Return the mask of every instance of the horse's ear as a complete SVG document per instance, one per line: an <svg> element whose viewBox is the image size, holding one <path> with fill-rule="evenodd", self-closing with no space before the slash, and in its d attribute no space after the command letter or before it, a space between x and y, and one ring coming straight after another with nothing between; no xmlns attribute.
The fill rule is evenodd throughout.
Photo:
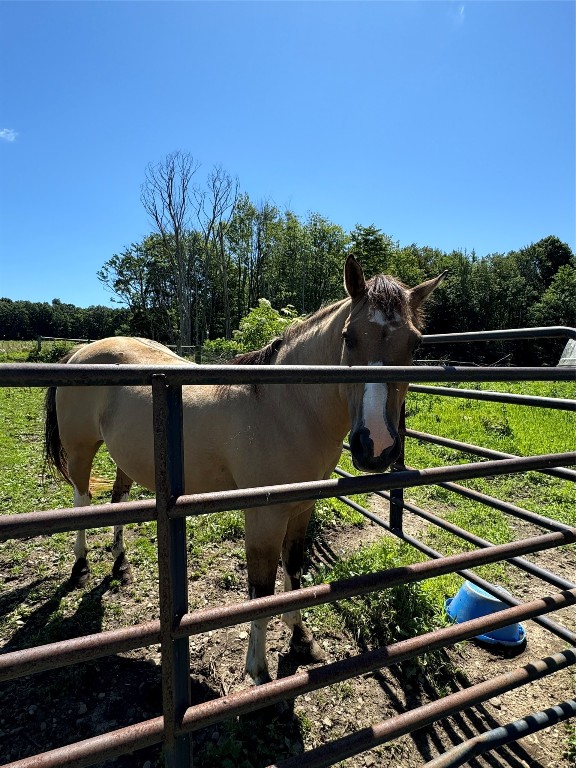
<svg viewBox="0 0 576 768"><path fill-rule="evenodd" d="M424 282L410 290L409 295L410 305L413 311L418 309L429 296L442 282L448 273L447 269L437 277Z"/></svg>
<svg viewBox="0 0 576 768"><path fill-rule="evenodd" d="M362 268L353 255L350 254L347 258L344 269L344 285L347 292L352 299L355 299L363 295L366 289L366 284Z"/></svg>

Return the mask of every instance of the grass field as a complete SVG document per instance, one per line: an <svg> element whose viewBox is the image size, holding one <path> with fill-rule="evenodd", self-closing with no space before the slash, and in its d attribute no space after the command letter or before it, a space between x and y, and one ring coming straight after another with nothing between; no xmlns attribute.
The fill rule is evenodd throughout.
<svg viewBox="0 0 576 768"><path fill-rule="evenodd" d="M135 583L120 600L117 584L97 596L97 622L94 614L91 593L53 590L67 578L73 559L73 533L58 534L49 538L0 543L0 560L5 570L0 595L0 644L11 649L76 635L89 629L107 629L124 625L126 600L137 606L130 616L130 621L149 619L151 600L156 599L157 575L154 523L128 526L129 556L136 575ZM573 451L576 443L576 414L410 393L407 405L407 427L518 455ZM35 388L0 388L0 420L4 427L0 433L0 514L11 514L71 506L71 488L44 474L42 447L44 389ZM432 630L446 622L441 609L446 596L454 594L460 582L457 576L446 576L376 600L349 601L340 607L320 607L308 612L312 624L338 632L348 629L364 648ZM469 481L463 484L576 527L576 485L537 473ZM227 543L231 562L243 562L243 516L238 512L188 520L191 580L218 568L223 588L240 588L237 568L222 566L218 558L218 544ZM488 509L434 486L406 490L409 500L496 544L517 538L513 520L498 511ZM422 559L415 551L389 537L309 576L309 581L329 580ZM364 518L336 500L318 502L312 533L321 537L323 529L335 526L345 528L365 526ZM470 455L410 440L407 445L406 464L419 468L471 461ZM107 528L90 531L89 542L93 579L109 577L111 533ZM491 389L576 399L576 383L540 383L484 386ZM115 467L104 450L99 451L94 467L94 502L107 501ZM432 546L446 554L473 547L440 530L425 526L421 537ZM511 568L499 564L478 570L486 579L507 585ZM22 600L2 599L27 577L32 564L35 578ZM38 611L42 605L42 621L35 632L24 637L20 631ZM24 348L7 351L9 359L23 360L28 353ZM131 498L149 496L147 490L135 487ZM202 605L200 597L192 597L192 608ZM440 670L446 659L439 658L435 662Z"/></svg>
<svg viewBox="0 0 576 768"><path fill-rule="evenodd" d="M502 452L522 456L575 451L576 447L576 415L572 412L411 393L407 404L407 426L421 432L435 434ZM514 475L466 481L464 485L504 500L508 500L531 511L571 525L576 525L576 489L573 483L556 479L537 472L531 472L520 478ZM449 508L448 519L472 532L498 543L510 540L510 533L507 527L507 516L456 496L443 488L429 487L409 491L417 503L438 502ZM411 440L407 443L406 464L420 468L471 461L470 455L442 447ZM508 385L489 384L484 389L571 399L576 399L576 382L521 382Z"/></svg>

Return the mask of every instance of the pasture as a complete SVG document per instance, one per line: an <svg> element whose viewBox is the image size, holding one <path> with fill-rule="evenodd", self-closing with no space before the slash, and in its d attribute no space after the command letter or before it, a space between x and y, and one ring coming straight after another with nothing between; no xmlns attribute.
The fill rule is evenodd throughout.
<svg viewBox="0 0 576 768"><path fill-rule="evenodd" d="M296 699L293 713L281 720L235 721L199 733L196 740L195 764L201 767L256 768L433 699L467 681L472 682L561 648L562 643L528 622L529 644L521 659L505 659L470 642L406 665L366 676ZM158 618L157 575L154 523L128 526L125 542L134 573L133 585L123 588L111 578L111 530L90 530L88 540L92 571L90 582L82 589L72 590L67 583L73 559L73 533L0 544L0 566L3 576L0 598L0 648L11 650ZM0 690L0 757L6 762L159 714L158 646L4 684ZM410 393L407 400L407 427L523 455L574 450L575 414ZM452 575L386 593L380 602L350 601L338 607L319 607L306 612L310 624L330 660L444 625L443 600L455 593L461 580ZM42 474L42 389L0 389L0 513L10 514L72 505L70 488ZM388 536L339 501L319 502L308 539L308 583L419 560L418 553ZM529 687L528 698L512 693L453 719L346 761L345 766L418 766L477 727L485 729L574 695L576 680L568 671ZM246 581L242 514L232 512L187 521L191 608L236 601L245 597ZM248 626L240 626L191 640L193 695L198 702L244 687L243 662ZM573 485L535 472L526 475L467 481L467 485L571 525L576 525L576 490ZM406 498L497 544L534 534L534 527L434 487L408 489ZM575 758L576 742L571 726L559 725L502 752L493 762L478 760L478 765L569 767ZM481 575L522 597L551 592L505 563L479 569ZM418 468L469 461L467 455L409 440L405 463ZM272 677L296 671L287 649L288 632L279 620L270 623L268 644L272 655ZM469 546L406 515L406 527L446 555ZM576 397L574 383L526 383L507 386L492 384L486 388L571 398ZM534 560L571 579L576 571L576 555L572 547L534 555ZM97 456L92 487L95 503L107 500L115 469L103 450ZM120 768L160 765L158 749L117 759ZM364 503L386 516L381 499L360 499ZM562 623L575 627L575 613L567 609ZM148 495L142 488L134 487L131 498Z"/></svg>

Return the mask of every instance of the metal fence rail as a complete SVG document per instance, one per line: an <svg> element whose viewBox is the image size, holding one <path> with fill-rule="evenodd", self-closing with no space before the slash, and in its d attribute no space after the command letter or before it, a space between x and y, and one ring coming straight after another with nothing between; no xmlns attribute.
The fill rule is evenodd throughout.
<svg viewBox="0 0 576 768"><path fill-rule="evenodd" d="M453 387L438 387L410 384L408 390L420 393L485 401L537 407L543 407L574 412L576 408L576 400L558 398L531 396L527 395L465 389Z"/></svg>
<svg viewBox="0 0 576 768"><path fill-rule="evenodd" d="M0 364L0 386L99 386L104 385L151 386L154 374L164 375L168 385L177 386L188 384L285 384L328 383L451 382L468 381L474 382L547 381L572 381L576 375L571 368L522 367L485 367L440 365L432 366L363 366L347 367L339 366L283 365L265 366L243 365L173 365L168 367L135 365L98 365L84 364L64 365L56 363Z"/></svg>
<svg viewBox="0 0 576 768"><path fill-rule="evenodd" d="M492 730L470 739L463 744L457 746L435 759L425 764L424 768L457 768L473 758L523 737L537 732L558 723L563 722L576 715L576 700L572 699L560 704L530 715L524 718Z"/></svg>
<svg viewBox="0 0 576 768"><path fill-rule="evenodd" d="M423 727L464 709L483 702L495 696L514 689L545 676L559 671L576 662L576 649L572 648L565 651L529 664L513 671L496 677L444 697L438 701L426 704L377 724L312 750L303 756L279 762L267 768L320 768L332 765L337 761L375 747Z"/></svg>
<svg viewBox="0 0 576 768"><path fill-rule="evenodd" d="M378 367L348 368L300 366L176 366L168 368L136 366L65 366L54 364L0 365L0 386L20 386L125 384L151 386L153 394L157 500L106 504L97 507L35 512L0 518L0 540L131 522L157 521L161 620L0 655L0 681L160 643L162 652L163 716L8 764L13 768L39 768L88 765L162 742L167 768L186 768L192 764L190 733L207 726L412 657L521 620L533 618L555 634L574 644L576 634L548 618L547 614L576 603L576 589L571 582L521 560L523 555L575 542L576 529L488 497L477 499L548 528L549 532L504 545L494 545L403 501L402 488L435 483L459 493L482 495L458 485L453 481L515 472L542 471L563 479L576 480L576 472L563 467L576 464L576 452L522 458L407 430L407 437L427 440L485 457L487 461L422 470L405 469L384 475L353 477L342 471L340 479L216 493L183 495L181 388L183 384L366 381L456 382L461 381L576 380L575 371L568 368ZM506 610L291 676L192 707L188 692L189 636L286 611L320 604L449 573L459 573L503 598L501 591L481 579L468 569L505 559L561 590L523 605L508 594ZM357 507L346 495L375 491L391 501L390 523L363 509L368 517L430 556L430 560L410 566L227 606L188 613L185 528L186 516L288 501L336 496ZM576 652L571 649L381 723L276 765L283 768L329 765L503 692L576 663ZM441 525L477 546L476 550L445 557L402 531L403 511L422 515L431 523ZM497 394L501 402L575 410L574 401L527 398ZM479 391L423 387L413 383L413 390L437 394L487 398ZM549 335L576 338L575 329L535 329ZM429 336L424 341L455 340Z"/></svg>

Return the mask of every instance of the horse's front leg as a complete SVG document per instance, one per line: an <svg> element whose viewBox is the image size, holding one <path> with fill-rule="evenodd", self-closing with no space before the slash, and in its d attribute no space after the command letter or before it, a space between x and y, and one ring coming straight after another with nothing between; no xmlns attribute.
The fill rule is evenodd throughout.
<svg viewBox="0 0 576 768"><path fill-rule="evenodd" d="M132 583L132 572L130 564L125 554L124 535L124 529L123 525L116 525L114 528L114 536L112 550L114 561L113 569L112 573L114 578L119 580L124 587ZM116 478L113 487L111 501L115 503L128 501L130 489L133 482L131 478L124 473L118 466L116 472Z"/></svg>
<svg viewBox="0 0 576 768"><path fill-rule="evenodd" d="M273 595L275 588L275 583L282 542L286 531L287 517L279 508L264 508L246 510L245 519L245 534L249 595L250 599ZM269 618L252 620L245 670L257 685L271 681L266 656L266 635Z"/></svg>
<svg viewBox="0 0 576 768"><path fill-rule="evenodd" d="M314 508L314 503L289 521L282 548L282 561L284 573L284 587L285 591L300 589L304 556L305 536L309 521ZM282 619L292 631L290 643L291 650L304 662L323 662L326 658L326 654L315 640L311 631L304 623L300 609L283 613Z"/></svg>

